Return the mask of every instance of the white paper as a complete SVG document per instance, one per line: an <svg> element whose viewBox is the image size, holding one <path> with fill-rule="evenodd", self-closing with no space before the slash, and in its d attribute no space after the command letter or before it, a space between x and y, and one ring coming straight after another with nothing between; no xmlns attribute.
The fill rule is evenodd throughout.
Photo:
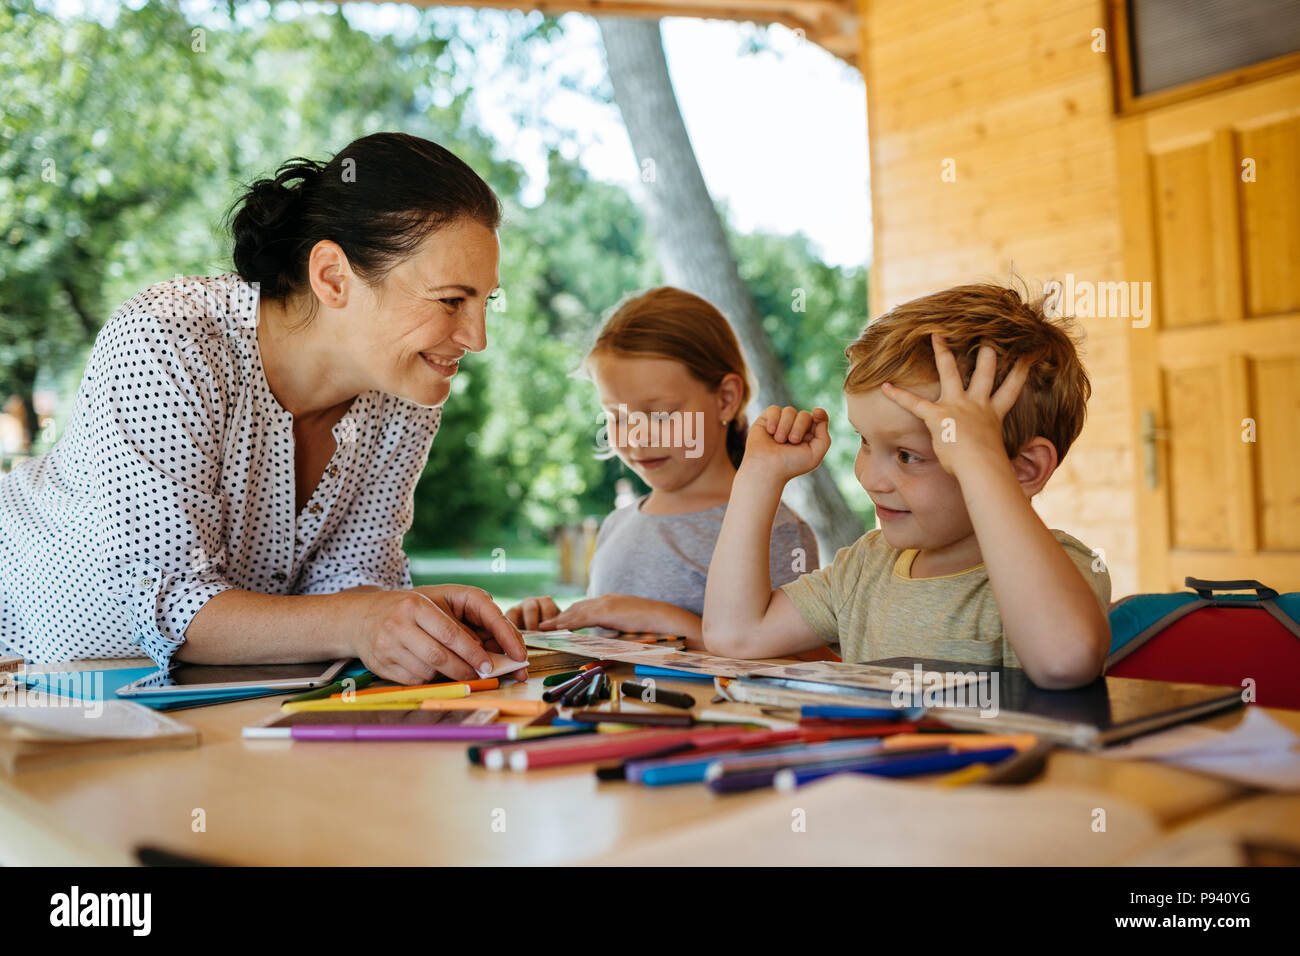
<svg viewBox="0 0 1300 956"><path fill-rule="evenodd" d="M37 706L17 705L0 707L0 731L13 739L36 740L75 740L145 738L175 733L186 728L168 717L134 702L126 701L97 701L91 706Z"/></svg>
<svg viewBox="0 0 1300 956"><path fill-rule="evenodd" d="M1101 756L1119 759L1149 759L1261 788L1285 791L1300 791L1300 754L1294 750L1300 738L1261 708L1249 705L1242 720L1233 730L1223 731L1193 724L1185 724L1110 747L1099 752Z"/></svg>
<svg viewBox="0 0 1300 956"><path fill-rule="evenodd" d="M491 659L492 669L487 675L479 675L479 679L484 679L501 676L528 667L528 660L520 662L504 654L485 650Z"/></svg>

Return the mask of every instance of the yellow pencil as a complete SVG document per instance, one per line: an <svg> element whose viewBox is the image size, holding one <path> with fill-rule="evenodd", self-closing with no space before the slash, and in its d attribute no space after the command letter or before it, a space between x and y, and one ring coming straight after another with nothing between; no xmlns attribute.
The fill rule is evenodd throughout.
<svg viewBox="0 0 1300 956"><path fill-rule="evenodd" d="M490 708L498 710L502 715L525 716L536 716L552 709L554 705L540 700L487 696L479 694L457 699L426 699L421 702L422 709L431 710L441 710Z"/></svg>
<svg viewBox="0 0 1300 956"><path fill-rule="evenodd" d="M368 700L349 703L326 699L282 703L282 713L293 713L310 711L347 712L382 710L413 710L420 709L421 701L394 701L373 703Z"/></svg>
<svg viewBox="0 0 1300 956"><path fill-rule="evenodd" d="M951 773L935 781L937 785L947 787L957 787L971 783L987 774L991 768L987 763L975 763Z"/></svg>
<svg viewBox="0 0 1300 956"><path fill-rule="evenodd" d="M451 699L468 697L471 692L469 687L462 683L418 687L401 688L374 694L356 695L349 703L342 698L327 698L329 703L355 707L372 704L413 701L417 703L429 699Z"/></svg>

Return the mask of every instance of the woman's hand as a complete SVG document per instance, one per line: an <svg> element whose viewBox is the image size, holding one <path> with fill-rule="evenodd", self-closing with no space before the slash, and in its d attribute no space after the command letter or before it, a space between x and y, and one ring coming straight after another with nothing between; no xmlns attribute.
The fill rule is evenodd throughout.
<svg viewBox="0 0 1300 956"><path fill-rule="evenodd" d="M485 649L507 654L516 661L527 661L527 653L519 633L484 590L456 585L423 586L406 591L377 591L366 594L366 608L359 636L353 644L353 652L376 676L406 684L428 684L438 673L455 680L472 680L493 667ZM516 679L527 680L526 669L514 673Z"/></svg>
<svg viewBox="0 0 1300 956"><path fill-rule="evenodd" d="M509 621L520 629L533 630L538 629L541 620L559 615L559 610L553 599L548 596L529 597L519 604L509 609L505 613Z"/></svg>
<svg viewBox="0 0 1300 956"><path fill-rule="evenodd" d="M749 429L742 466L751 472L760 470L767 476L784 482L813 470L820 464L830 446L828 415L824 409L816 408L811 411L800 411L790 406L784 408L772 405L759 415Z"/></svg>
<svg viewBox="0 0 1300 956"><path fill-rule="evenodd" d="M622 632L638 632L680 634L689 638L700 636L700 619L689 611L669 603L617 593L609 593L596 597L577 601L564 611L540 621L538 626L543 630L570 630L588 627L601 627Z"/></svg>

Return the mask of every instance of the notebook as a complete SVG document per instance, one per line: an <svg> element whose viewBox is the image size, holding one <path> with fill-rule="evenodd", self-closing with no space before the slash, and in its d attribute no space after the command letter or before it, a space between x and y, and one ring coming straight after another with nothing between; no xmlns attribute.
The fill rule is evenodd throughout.
<svg viewBox="0 0 1300 956"><path fill-rule="evenodd" d="M849 666L864 675L851 684L837 685L831 669L820 669L821 679L817 682L755 676L729 681L724 688L733 699L775 706L796 706L814 697L830 702L891 699L892 693L865 689L868 680L900 674L909 674L908 684L896 683L896 688L916 686L930 715L952 726L1003 733L1024 732L1067 746L1093 749L1243 704L1240 689L1107 677L1075 690L1046 690L1033 684L1022 669L917 658L893 658ZM927 676L958 675L951 685L963 705L925 697L926 688L939 686Z"/></svg>
<svg viewBox="0 0 1300 956"><path fill-rule="evenodd" d="M157 672L158 668L148 666L84 671L55 671L27 672L25 677L28 690L82 700L115 699L117 689ZM170 711L269 696L277 696L296 693L292 691L255 689L225 692L205 692L190 694L171 694L158 698L132 698L133 702L157 711ZM355 663L340 671L338 677L356 676L367 671L363 664Z"/></svg>

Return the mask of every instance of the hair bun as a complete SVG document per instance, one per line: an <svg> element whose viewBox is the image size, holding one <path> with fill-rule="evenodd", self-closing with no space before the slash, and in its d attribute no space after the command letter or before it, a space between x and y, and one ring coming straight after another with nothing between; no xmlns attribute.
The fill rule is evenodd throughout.
<svg viewBox="0 0 1300 956"><path fill-rule="evenodd" d="M298 158L282 165L275 177L255 180L238 203L239 210L234 216L231 225L234 241L233 257L238 272L248 280L260 283L263 296L276 299L286 291L284 277L302 232L302 206L305 192L319 180L322 166L314 161Z"/></svg>
<svg viewBox="0 0 1300 956"><path fill-rule="evenodd" d="M436 143L404 133L380 132L355 140L325 163L298 157L281 164L274 176L248 184L227 213L236 270L244 281L259 284L264 299L296 302L309 322L320 301L310 288L310 254L319 242L334 242L359 280L371 286L381 286L394 266L415 254L428 236L449 224L464 219L496 232L502 219L501 204L489 185L463 161Z"/></svg>

